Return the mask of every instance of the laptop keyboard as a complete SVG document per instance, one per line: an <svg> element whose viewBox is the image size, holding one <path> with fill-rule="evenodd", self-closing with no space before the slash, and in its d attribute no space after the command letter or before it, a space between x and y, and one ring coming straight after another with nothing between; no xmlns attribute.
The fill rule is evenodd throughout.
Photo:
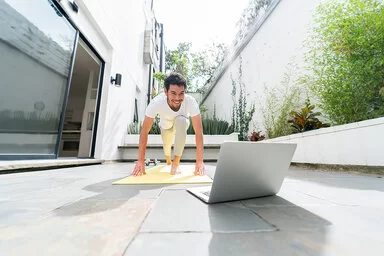
<svg viewBox="0 0 384 256"><path fill-rule="evenodd" d="M209 191L204 191L201 193L209 197L210 195L211 190L207 190Z"/></svg>

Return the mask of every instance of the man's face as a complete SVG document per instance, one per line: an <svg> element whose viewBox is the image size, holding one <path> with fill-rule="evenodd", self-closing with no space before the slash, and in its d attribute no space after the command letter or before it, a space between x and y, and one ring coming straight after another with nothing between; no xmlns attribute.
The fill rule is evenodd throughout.
<svg viewBox="0 0 384 256"><path fill-rule="evenodd" d="M171 84L168 91L164 87L164 91L167 97L167 100L168 104L172 110L177 111L179 110L182 103L184 99L185 93L185 87Z"/></svg>

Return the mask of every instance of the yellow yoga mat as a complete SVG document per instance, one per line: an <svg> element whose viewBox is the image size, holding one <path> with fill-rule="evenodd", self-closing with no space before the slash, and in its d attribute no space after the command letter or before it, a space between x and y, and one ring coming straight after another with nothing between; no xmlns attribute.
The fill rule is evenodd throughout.
<svg viewBox="0 0 384 256"><path fill-rule="evenodd" d="M159 165L152 168L146 169L146 175L138 176L129 176L113 183L114 184L122 185L127 184L173 184L202 183L212 183L212 179L206 175L202 176L196 176L193 174L194 172L195 165L180 165L179 169L181 173L180 174L172 175L170 173L170 166L163 165Z"/></svg>

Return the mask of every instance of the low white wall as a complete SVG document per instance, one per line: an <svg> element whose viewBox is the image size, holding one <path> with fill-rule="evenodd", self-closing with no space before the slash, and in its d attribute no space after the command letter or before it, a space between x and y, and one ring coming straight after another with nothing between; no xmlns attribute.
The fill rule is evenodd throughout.
<svg viewBox="0 0 384 256"><path fill-rule="evenodd" d="M204 135L204 161L217 161L219 156L220 146L224 141L238 141L238 133L233 133L228 135ZM139 134L129 134L125 136L124 144L119 147L120 153L121 153L120 158L127 161L133 161L137 160L138 149L139 145ZM148 139L148 145L146 149L146 157L153 159L155 158L164 161L165 159L163 150L162 145L163 145L161 135L157 135L149 134ZM182 161L195 161L196 157L195 135L187 135L186 141L186 145L183 152Z"/></svg>
<svg viewBox="0 0 384 256"><path fill-rule="evenodd" d="M231 133L233 134L223 135L204 135L204 145L220 144L225 141L238 141L238 133ZM138 134L129 134L125 135L124 145L140 144L139 143L139 139L140 135ZM160 135L149 134L148 137L148 145L162 145L163 143ZM195 145L195 135L192 135L188 134L186 140L186 145Z"/></svg>
<svg viewBox="0 0 384 256"><path fill-rule="evenodd" d="M292 162L301 163L326 164L349 165L376 166L384 166L384 117L380 118L353 123L300 133L268 140L264 141L269 143L278 142L297 143L297 148L293 158Z"/></svg>

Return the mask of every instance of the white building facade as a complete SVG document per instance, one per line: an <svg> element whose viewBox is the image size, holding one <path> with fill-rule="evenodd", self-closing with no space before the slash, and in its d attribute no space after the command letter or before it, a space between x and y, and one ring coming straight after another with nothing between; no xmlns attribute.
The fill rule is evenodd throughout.
<svg viewBox="0 0 384 256"><path fill-rule="evenodd" d="M123 142L129 124L143 116L145 109L158 85L152 74L164 70L165 53L163 39L163 26L154 18L154 0L132 0L102 1L80 0L76 1L62 0L40 0L32 1L0 0L0 68L1 72L0 91L0 160L29 159L40 159L66 157L94 158L105 160L115 160L121 158L117 147Z"/></svg>

